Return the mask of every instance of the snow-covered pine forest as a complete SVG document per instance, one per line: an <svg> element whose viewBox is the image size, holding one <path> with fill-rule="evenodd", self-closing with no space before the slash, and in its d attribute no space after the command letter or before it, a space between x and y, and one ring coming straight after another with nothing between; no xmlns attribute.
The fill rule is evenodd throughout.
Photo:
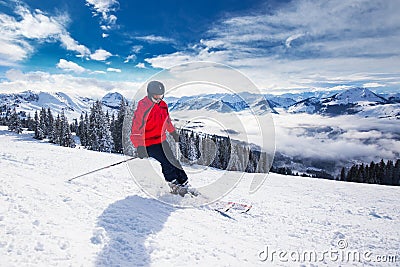
<svg viewBox="0 0 400 267"><path fill-rule="evenodd" d="M70 125L63 112L54 119L50 108L46 109L42 108L38 115L36 111L33 120L28 113L27 119L21 120L15 111L5 115L3 122L4 125L8 125L10 130L18 133L22 132L22 127L26 127L29 130L34 131L34 138L40 140L45 139L52 143L68 147L75 147L77 142L80 146L90 150L102 152L123 153L125 147L129 151L124 153L135 157L135 151L129 141L130 127L130 120L134 110L134 106L130 106L123 99L116 115L114 113L110 116L108 112L104 113L101 101L96 101L92 106L89 114L85 112L81 114L79 121L75 119ZM218 136L214 134L201 134L185 129L179 129L180 135L180 160L185 163L204 165L224 170L267 173L272 164L272 158L261 152L248 144L230 139L229 136ZM78 138L75 143L72 133L75 133ZM16 128L12 125L20 125ZM124 120L126 124L124 129Z"/></svg>
<svg viewBox="0 0 400 267"><path fill-rule="evenodd" d="M273 155L268 155L255 145L236 140L230 138L229 134L220 135L198 132L183 127L180 131L180 161L187 164L194 164L208 166L223 170L238 171L253 173L267 173L271 171L279 174L330 179L353 182L382 184L387 185L400 185L400 160L392 160L359 164L355 164L349 168L342 168L340 174L336 177L322 171L317 171L313 174L299 173L287 167L274 166ZM21 119L21 115L14 109L9 108L0 121L2 125L8 126L9 130L20 134L24 128L34 132L34 138L40 140L44 139L61 146L72 147L78 146L91 150L110 153L123 153L135 157L136 153L129 140L130 128L131 124L130 120L133 114L135 107L122 98L117 112L110 113L104 110L102 102L98 100L93 103L89 112L82 112L80 119L74 119L70 124L63 111L55 117L50 108L43 108L32 117L29 113ZM170 145L174 146L173 141Z"/></svg>

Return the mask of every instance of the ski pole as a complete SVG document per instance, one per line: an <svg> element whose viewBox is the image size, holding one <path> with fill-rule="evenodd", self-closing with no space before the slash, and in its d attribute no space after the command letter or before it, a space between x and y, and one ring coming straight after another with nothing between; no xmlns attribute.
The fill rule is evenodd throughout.
<svg viewBox="0 0 400 267"><path fill-rule="evenodd" d="M180 161L180 151L179 142L177 142L176 144L175 142L176 157L179 163Z"/></svg>
<svg viewBox="0 0 400 267"><path fill-rule="evenodd" d="M131 160L135 158L130 158L107 166L91 171L77 176L69 179L66 181L71 182L73 180L87 175L101 170L115 166L120 164Z"/></svg>

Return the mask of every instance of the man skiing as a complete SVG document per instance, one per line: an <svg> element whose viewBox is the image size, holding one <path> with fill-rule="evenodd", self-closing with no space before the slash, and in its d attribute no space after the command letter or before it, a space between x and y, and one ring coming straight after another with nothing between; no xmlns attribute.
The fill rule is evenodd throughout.
<svg viewBox="0 0 400 267"><path fill-rule="evenodd" d="M137 151L138 157L142 159L149 157L156 159L161 165L164 177L171 189L171 193L183 196L188 192L188 178L180 163L174 156L166 140L166 132L172 135L175 141L179 143L179 136L171 121L168 110L167 104L163 101L165 90L164 85L158 81L150 81L147 86L147 96L140 100L134 113L130 138Z"/></svg>

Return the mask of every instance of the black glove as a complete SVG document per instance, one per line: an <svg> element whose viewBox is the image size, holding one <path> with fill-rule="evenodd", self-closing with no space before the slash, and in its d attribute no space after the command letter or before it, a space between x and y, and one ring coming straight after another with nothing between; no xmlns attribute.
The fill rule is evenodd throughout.
<svg viewBox="0 0 400 267"><path fill-rule="evenodd" d="M137 149L137 153L139 158L141 159L146 158L148 157L146 149L144 146L138 146Z"/></svg>
<svg viewBox="0 0 400 267"><path fill-rule="evenodd" d="M176 141L174 142L179 142L179 134L175 131L171 133L170 133L174 139Z"/></svg>

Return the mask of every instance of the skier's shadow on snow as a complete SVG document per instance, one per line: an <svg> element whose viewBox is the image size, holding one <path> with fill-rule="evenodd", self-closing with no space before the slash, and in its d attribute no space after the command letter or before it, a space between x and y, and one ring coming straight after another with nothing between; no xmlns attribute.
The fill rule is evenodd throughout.
<svg viewBox="0 0 400 267"><path fill-rule="evenodd" d="M102 214L98 219L97 227L102 228L106 231L107 239L106 244L97 259L96 266L146 266L150 265L150 255L145 243L149 235L155 234L161 230L164 224L170 215L170 214L177 209L153 199L144 198L139 196L129 196L129 197L111 204ZM100 238L92 238L93 244Z"/></svg>

